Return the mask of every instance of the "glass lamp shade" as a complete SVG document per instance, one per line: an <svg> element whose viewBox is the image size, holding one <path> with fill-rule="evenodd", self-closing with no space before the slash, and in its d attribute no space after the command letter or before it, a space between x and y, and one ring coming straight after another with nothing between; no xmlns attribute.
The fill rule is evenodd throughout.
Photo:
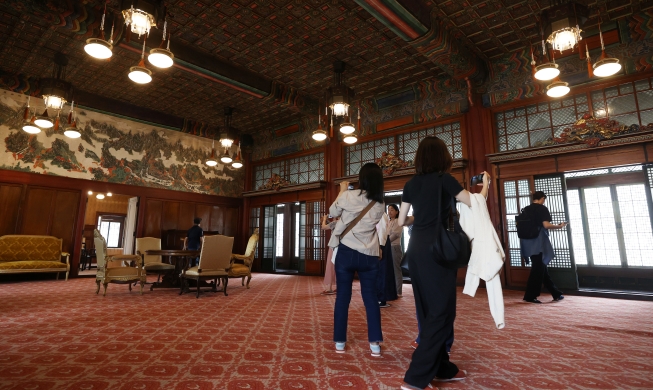
<svg viewBox="0 0 653 390"><path fill-rule="evenodd" d="M174 62L174 57L173 53L168 50L160 48L152 48L148 57L148 61L153 65L159 68L168 68L172 66Z"/></svg>
<svg viewBox="0 0 653 390"><path fill-rule="evenodd" d="M54 122L49 117L45 116L39 116L41 117L37 117L34 121L34 124L42 128L50 128L54 126Z"/></svg>
<svg viewBox="0 0 653 390"><path fill-rule="evenodd" d="M128 76L133 82L140 84L146 84L152 81L152 77L151 76L152 72L148 69L144 67L140 66L131 66Z"/></svg>
<svg viewBox="0 0 653 390"><path fill-rule="evenodd" d="M231 156L230 157L228 153L226 153L221 156L220 161L226 164L230 164L233 160Z"/></svg>
<svg viewBox="0 0 653 390"><path fill-rule="evenodd" d="M606 77L611 76L615 74L620 71L622 67L618 59L614 58L602 58L595 63L594 62L593 68L593 72L595 76L602 77Z"/></svg>
<svg viewBox="0 0 653 390"><path fill-rule="evenodd" d="M546 90L547 95L554 98L561 97L567 95L570 91L570 89L567 82L556 81L547 86Z"/></svg>
<svg viewBox="0 0 653 390"><path fill-rule="evenodd" d="M126 25L131 27L131 31L139 36L139 37L144 34L149 34L151 27L156 24L153 15L139 9L136 9L132 8L124 10L122 12Z"/></svg>
<svg viewBox="0 0 653 390"><path fill-rule="evenodd" d="M314 131L312 135L312 139L316 141L323 141L327 139L327 132L322 129L318 129Z"/></svg>
<svg viewBox="0 0 653 390"><path fill-rule="evenodd" d="M103 194L97 194L96 197L97 199L101 199L100 200L105 198L105 195Z"/></svg>
<svg viewBox="0 0 653 390"><path fill-rule="evenodd" d="M353 124L348 122L345 122L340 125L340 132L346 135L348 134L352 134L355 130L355 128Z"/></svg>
<svg viewBox="0 0 653 390"><path fill-rule="evenodd" d="M44 95L43 98L45 103L46 109L61 110L66 102L66 99L62 97L55 95Z"/></svg>
<svg viewBox="0 0 653 390"><path fill-rule="evenodd" d="M37 134L41 132L41 129L35 125L35 124L30 121L26 121L23 125L22 129L26 132L30 134Z"/></svg>
<svg viewBox="0 0 653 390"><path fill-rule="evenodd" d="M560 72L556 63L552 63L548 63L542 64L536 67L536 71L534 77L538 80L546 81L551 80L559 76Z"/></svg>
<svg viewBox="0 0 653 390"><path fill-rule="evenodd" d="M79 138L81 137L81 133L78 131L76 127L70 127L65 129L64 134L66 137L73 138Z"/></svg>
<svg viewBox="0 0 653 390"><path fill-rule="evenodd" d="M243 162L238 159L237 159L233 161L232 166L234 168L238 169L243 167Z"/></svg>
<svg viewBox="0 0 653 390"><path fill-rule="evenodd" d="M346 116L348 112L348 107L350 106L346 103L342 102L332 103L331 107L334 116Z"/></svg>
<svg viewBox="0 0 653 390"><path fill-rule="evenodd" d="M96 38L88 38L84 47L85 52L94 58L99 59L107 59L112 56L112 52L113 46L108 42L102 39Z"/></svg>
<svg viewBox="0 0 653 390"><path fill-rule="evenodd" d="M206 165L212 167L217 165L218 163L215 159L211 158L210 158L206 161Z"/></svg>
<svg viewBox="0 0 653 390"><path fill-rule="evenodd" d="M548 37L547 42L550 43L554 50L561 52L572 49L576 46L581 39L580 32L583 31L574 27L567 27L562 29L555 31Z"/></svg>
<svg viewBox="0 0 653 390"><path fill-rule="evenodd" d="M343 141L348 144L353 144L357 142L357 138L355 134L352 133L344 137Z"/></svg>
<svg viewBox="0 0 653 390"><path fill-rule="evenodd" d="M220 139L219 141L222 147L226 149L231 148L232 144L233 146L234 141L233 139L229 137L227 133L221 133L220 135Z"/></svg>

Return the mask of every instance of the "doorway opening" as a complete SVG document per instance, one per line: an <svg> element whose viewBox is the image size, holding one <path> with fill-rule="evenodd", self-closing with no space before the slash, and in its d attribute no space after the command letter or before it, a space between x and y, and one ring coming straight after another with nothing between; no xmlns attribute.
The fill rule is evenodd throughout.
<svg viewBox="0 0 653 390"><path fill-rule="evenodd" d="M107 243L105 256L121 254L134 254L134 249L138 201L138 197L115 194L98 194L90 193L88 194L83 234L81 240L81 252L79 270L79 276L95 276L97 272L97 251L101 249L96 247L94 237L94 231L97 230Z"/></svg>

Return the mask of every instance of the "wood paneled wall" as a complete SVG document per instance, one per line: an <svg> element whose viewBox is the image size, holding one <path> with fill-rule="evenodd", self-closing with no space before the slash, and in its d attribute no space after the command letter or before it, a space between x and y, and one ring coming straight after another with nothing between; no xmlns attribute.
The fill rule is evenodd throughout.
<svg viewBox="0 0 653 390"><path fill-rule="evenodd" d="M101 200L92 195L88 197L84 223L86 225L97 225L97 213L106 213L127 214L130 196L113 194L111 197L106 197Z"/></svg>
<svg viewBox="0 0 653 390"><path fill-rule="evenodd" d="M243 215L241 199L101 182L5 170L0 170L0 235L23 234L52 235L63 239L63 248L72 254L71 261L71 276L77 276L86 213L93 218L90 224L94 225L97 209L87 208L88 191L119 194L125 197L139 197L136 237L152 236L161 237L161 232L168 229L188 229L192 224L192 219L196 216L203 218L204 230L217 230L224 234L235 237L234 252L244 252L247 238L240 232L247 229L242 226Z"/></svg>
<svg viewBox="0 0 653 390"><path fill-rule="evenodd" d="M47 235L62 238L63 242L62 251L73 253L78 212L81 195L81 191L39 187L34 185L0 183L0 235L20 234L29 235Z"/></svg>
<svg viewBox="0 0 653 390"><path fill-rule="evenodd" d="M166 230L186 230L193 226L193 219L196 217L202 218L201 225L205 231L218 231L223 235L235 237L238 233L240 212L240 206L207 204L203 203L173 201L157 199L147 199L145 203L143 234L144 237L155 237L164 239Z"/></svg>

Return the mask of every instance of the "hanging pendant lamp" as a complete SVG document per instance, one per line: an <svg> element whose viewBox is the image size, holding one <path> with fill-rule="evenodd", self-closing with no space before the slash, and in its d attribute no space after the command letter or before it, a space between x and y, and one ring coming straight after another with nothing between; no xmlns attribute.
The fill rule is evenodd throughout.
<svg viewBox="0 0 653 390"><path fill-rule="evenodd" d="M30 116L30 96L28 96L27 104L24 111L23 124L22 129L26 132L30 134L37 134L41 132L41 129L35 125L36 116Z"/></svg>
<svg viewBox="0 0 653 390"><path fill-rule="evenodd" d="M239 169L243 167L243 161L242 163L241 153L240 144L239 142L237 152L235 158L234 158L231 166L234 168Z"/></svg>
<svg viewBox="0 0 653 390"><path fill-rule="evenodd" d="M167 47L163 48L164 44L166 40L167 20L165 20L163 30L163 38L161 43L161 47L151 49L148 57L148 61L153 65L159 68L163 69L168 68L172 66L174 62L174 56L170 49L170 36L168 36L167 43Z"/></svg>
<svg viewBox="0 0 653 390"><path fill-rule="evenodd" d="M312 139L320 142L325 140L328 138L327 133L322 127L321 125L320 108L319 108L318 109L318 127L312 134ZM318 108L319 104L318 102Z"/></svg>
<svg viewBox="0 0 653 390"><path fill-rule="evenodd" d="M152 81L152 72L145 67L144 56L146 40L144 37L143 47L140 61L137 66L130 67L130 71L128 77L134 82L138 84L146 84Z"/></svg>
<svg viewBox="0 0 653 390"><path fill-rule="evenodd" d="M212 143L212 148L211 155L207 161L206 160L206 165L212 167L216 166L219 163L216 161L215 154L215 150L214 146L215 142L214 139Z"/></svg>
<svg viewBox="0 0 653 390"><path fill-rule="evenodd" d="M546 92L549 97L557 98L562 97L566 95L570 92L570 89L567 82L561 81L560 79L556 79L546 87Z"/></svg>
<svg viewBox="0 0 653 390"><path fill-rule="evenodd" d="M66 137L73 138L79 138L81 137L81 133L77 128L76 119L74 116L74 102L72 102L70 108L68 125L64 130L64 134Z"/></svg>
<svg viewBox="0 0 653 390"><path fill-rule="evenodd" d="M106 3L103 12L100 28L100 38L91 38L87 39L84 48L85 52L94 58L99 59L109 59L112 55L113 43L112 39L113 33L113 24L112 26L110 38L108 41L105 38L104 32L104 28L106 12Z"/></svg>
<svg viewBox="0 0 653 390"><path fill-rule="evenodd" d="M622 66L617 58L607 57L605 52L605 48L600 25L599 23L599 30L602 53L598 61L594 63L593 68L593 74L599 77L608 77L613 75L617 73L621 70Z"/></svg>

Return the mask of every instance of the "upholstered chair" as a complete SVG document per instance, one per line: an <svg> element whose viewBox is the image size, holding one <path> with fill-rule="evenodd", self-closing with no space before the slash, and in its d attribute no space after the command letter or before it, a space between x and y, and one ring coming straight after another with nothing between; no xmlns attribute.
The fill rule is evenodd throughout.
<svg viewBox="0 0 653 390"><path fill-rule="evenodd" d="M161 250L161 239L152 237L145 237L141 238L136 238L136 254L142 257L143 264L146 274L158 274L157 283L160 281L160 275L175 271L175 265L166 263L163 263L161 256L151 255L147 255L144 253L148 250ZM145 282L148 284L152 284L150 290L153 290L154 284Z"/></svg>
<svg viewBox="0 0 653 390"><path fill-rule="evenodd" d="M97 268L96 283L97 285L96 294L98 294L100 289L100 285L104 284L104 291L103 296L106 296L107 287L109 283L125 284L129 284L129 291L132 290L131 282L140 282L141 285L140 290L141 296L143 292L143 287L146 280L145 272L142 266L142 257L135 255L119 255L107 256L107 244L105 240L96 228L94 231L94 240L96 252Z"/></svg>
<svg viewBox="0 0 653 390"><path fill-rule="evenodd" d="M245 286L245 277L247 277L247 281L246 288L249 289L249 285L251 278L251 270L257 245L259 240L259 230L257 227L250 238L244 255L234 254L231 255L231 266L229 272L229 278L242 278L242 285Z"/></svg>
<svg viewBox="0 0 653 390"><path fill-rule="evenodd" d="M217 292L217 280L221 279L223 283L223 291L225 296L227 296L227 289L229 269L234 238L221 235L204 236L204 241L201 249L199 262L198 266L192 267L181 272L181 286L180 295L188 290L187 281L189 279L195 280L197 287L196 297L198 298L201 291L200 280L212 280L212 289L207 291Z"/></svg>

